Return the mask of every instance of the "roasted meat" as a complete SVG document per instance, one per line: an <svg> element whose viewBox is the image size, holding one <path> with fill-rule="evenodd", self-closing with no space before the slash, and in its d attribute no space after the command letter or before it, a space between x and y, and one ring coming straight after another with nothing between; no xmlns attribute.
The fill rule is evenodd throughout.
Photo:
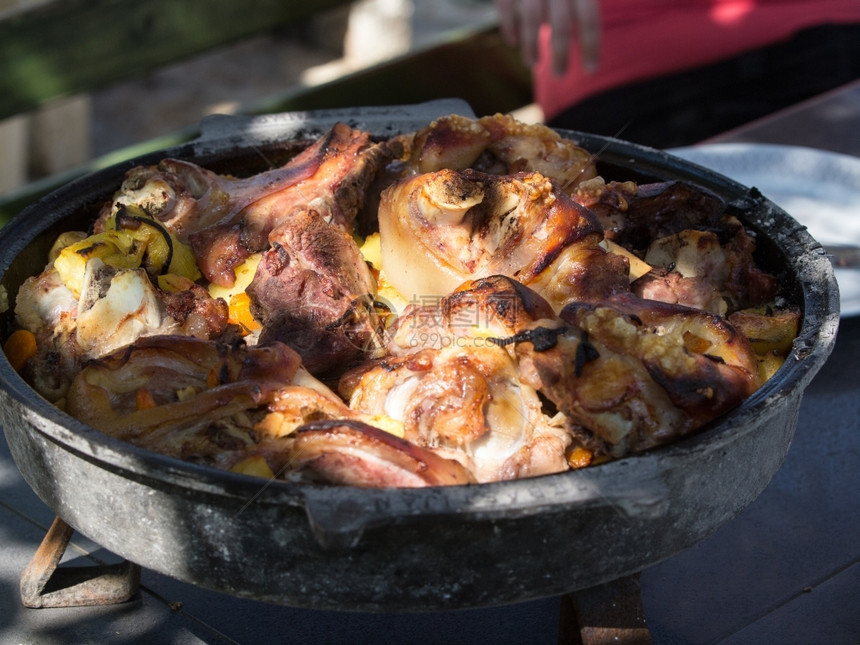
<svg viewBox="0 0 860 645"><path fill-rule="evenodd" d="M474 483L470 473L457 461L448 459L361 421L343 419L312 422L299 429L287 452L288 473L292 476L329 483L364 487L418 487Z"/></svg>
<svg viewBox="0 0 860 645"><path fill-rule="evenodd" d="M441 296L451 292L465 281L496 274L508 275L537 290L558 310L572 300L594 300L628 289L628 263L626 258L606 252L599 244L603 238L602 228L592 212L576 203L539 172L497 176L470 170L463 171L442 170L408 178L383 192L379 213L379 224L382 243L382 267L388 280L407 298Z"/></svg>
<svg viewBox="0 0 860 645"><path fill-rule="evenodd" d="M115 257L99 255L87 241L92 238L83 236L81 251L75 251L73 246L57 249L54 259L39 276L28 278L21 287L16 303L16 317L20 326L32 332L37 338L38 356L27 365L28 378L38 392L53 402L61 401L82 360L98 357L129 344L144 336L175 334L206 339L220 337L228 330L227 303L210 297L206 289L182 275L166 274L157 280L131 256L123 255L120 262ZM70 249L80 268L70 280L62 269L61 261Z"/></svg>
<svg viewBox="0 0 860 645"><path fill-rule="evenodd" d="M75 379L69 391L67 411L80 420L123 440L173 456L204 462L218 462L228 467L254 443L252 411L264 406L278 388L290 383L300 366L299 356L281 344L262 348L246 347L242 342L231 345L179 336L159 336L141 339L128 347L87 363Z"/></svg>
<svg viewBox="0 0 860 645"><path fill-rule="evenodd" d="M516 343L522 378L545 396L563 413L573 434L594 452L615 457L643 451L688 434L739 404L761 385L756 357L748 341L722 318L685 307L624 296L598 304L572 304L562 311L558 324L557 345L542 350L529 343Z"/></svg>
<svg viewBox="0 0 860 645"><path fill-rule="evenodd" d="M603 227L607 239L627 249L654 270L638 277L631 287L642 298L689 306L720 315L773 300L778 290L775 278L759 269L754 262L755 242L736 217L727 213L725 201L709 191L685 182L677 181L638 185L632 182L606 182L600 177L579 185L572 198L594 212Z"/></svg>
<svg viewBox="0 0 860 645"><path fill-rule="evenodd" d="M480 342L488 338L500 338L512 336L528 328L537 320L555 317L553 310L547 301L533 291L510 277L497 275L464 283L454 292L444 297L410 305L388 328L386 350L392 356L401 356L423 349L440 349L468 339Z"/></svg>
<svg viewBox="0 0 860 645"><path fill-rule="evenodd" d="M726 209L726 204L720 197L700 187L681 181L675 181L637 185L631 182L618 183L614 182L606 183L599 179L578 188L573 197L579 203L586 206L596 214L607 238L638 254L643 254L654 240L689 229L704 230L715 230Z"/></svg>
<svg viewBox="0 0 860 645"><path fill-rule="evenodd" d="M123 205L135 204L159 220L181 240L191 245L204 275L210 282L225 286L233 285L235 268L250 255L268 248L270 232L296 211L312 208L327 221L347 232L351 232L354 219L363 202L366 188L389 159L389 147L372 142L369 134L340 123L283 166L245 178L236 178L217 174L190 162L167 158L154 167L139 167L132 170L103 218Z"/></svg>
<svg viewBox="0 0 860 645"><path fill-rule="evenodd" d="M381 322L373 306L376 283L352 237L327 221L315 210L295 211L288 221L271 232L272 247L263 254L252 282L246 290L251 299L254 315L261 323L260 342L281 341L293 347L302 357L304 364L312 373L319 374L342 368L358 359L373 355L381 342L379 337Z"/></svg>
<svg viewBox="0 0 860 645"><path fill-rule="evenodd" d="M127 347L86 363L69 388L68 412L78 419L111 435L139 446L182 459L229 469L255 458L263 459L272 476L286 476L289 466L291 438L296 429L310 422L354 416L334 393L306 372L297 353L280 343L251 347L240 341L230 343L202 340L181 336L160 336L140 339Z"/></svg>
<svg viewBox="0 0 860 645"><path fill-rule="evenodd" d="M542 124L525 124L508 115L497 114L476 119L453 115L436 120L426 128L402 137L405 154L405 170L410 174L432 173L444 169L463 170L471 168L487 173L503 175L524 172L537 172L553 181L563 190L569 192L580 183L597 176L592 154Z"/></svg>
<svg viewBox="0 0 860 645"><path fill-rule="evenodd" d="M469 284L434 305L413 306L398 319L388 344L394 356L363 366L343 377L340 388L353 410L366 414L380 413L402 425L405 439L464 465L478 482L495 481L567 470L566 454L572 437L545 414L536 390L520 381L514 351L498 340L515 336L546 316L554 316L551 307L533 292L505 276L496 276Z"/></svg>
<svg viewBox="0 0 860 645"><path fill-rule="evenodd" d="M37 391L81 420L120 439L178 458L263 477L328 484L408 487L493 482L555 473L641 452L693 433L741 403L777 370L796 336L800 310L780 297L778 280L755 265L755 240L721 198L684 181L644 184L599 178L591 154L551 130L498 115L476 119L451 115L415 132L374 143L369 135L340 123L282 166L247 178L228 177L176 158L132 170L112 200L104 206L92 234L70 231L60 236L42 273L25 281L16 296L17 333L30 334L14 364Z"/></svg>

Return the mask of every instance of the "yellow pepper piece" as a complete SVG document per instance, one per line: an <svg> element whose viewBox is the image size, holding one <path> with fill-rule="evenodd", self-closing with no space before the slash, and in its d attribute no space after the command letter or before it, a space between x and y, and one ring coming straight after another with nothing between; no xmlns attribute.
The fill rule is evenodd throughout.
<svg viewBox="0 0 860 645"><path fill-rule="evenodd" d="M87 233L80 231L68 231L60 234L55 241L49 253L49 261L54 262L63 249L73 244L79 243L87 237Z"/></svg>
<svg viewBox="0 0 860 645"><path fill-rule="evenodd" d="M117 212L106 221L106 229L125 232L134 239L136 251L143 265L151 275L170 273L187 277L192 280L198 280L201 276L191 248L181 242L158 221L137 205L129 204L121 206Z"/></svg>
<svg viewBox="0 0 860 645"><path fill-rule="evenodd" d="M120 268L137 268L140 264L140 258L133 253L134 239L122 231L106 231L88 237L81 241L70 245L61 250L54 262L54 267L63 282L76 296L80 296L87 263L91 260L97 258L108 265Z"/></svg>
<svg viewBox="0 0 860 645"><path fill-rule="evenodd" d="M233 472L270 479L275 477L274 473L267 463L264 458L258 455L253 455L242 460L235 464L231 469Z"/></svg>

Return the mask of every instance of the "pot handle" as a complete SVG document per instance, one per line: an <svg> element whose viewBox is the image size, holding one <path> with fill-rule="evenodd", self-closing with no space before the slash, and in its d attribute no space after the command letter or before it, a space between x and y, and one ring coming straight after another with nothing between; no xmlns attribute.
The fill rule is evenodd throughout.
<svg viewBox="0 0 860 645"><path fill-rule="evenodd" d="M390 489L369 489L334 486L315 486L304 489L304 506L312 532L322 548L328 550L348 550L357 546L365 531L370 528L407 522L422 518L462 515L463 510L456 494L452 496L449 487Z"/></svg>
<svg viewBox="0 0 860 645"><path fill-rule="evenodd" d="M287 112L256 116L215 114L205 117L200 123L200 136L194 143L205 145L209 141L238 137L259 141L317 135L321 134L338 122L346 122L355 128L365 130L381 136L390 135L393 126L402 131L414 130L425 126L437 118L451 114L475 117L474 111L466 101L456 98L446 98L415 104L392 106L374 106Z"/></svg>
<svg viewBox="0 0 860 645"><path fill-rule="evenodd" d="M633 472L611 470L599 477L591 473L574 471L553 476L477 486L392 489L367 489L333 486L308 487L304 489L304 506L312 533L322 548L328 550L348 550L356 547L367 529L430 518L449 517L465 522L534 515L539 513L582 512L590 508L610 506L623 516L649 520L665 515L669 507L670 492L657 467L649 459L643 459Z"/></svg>

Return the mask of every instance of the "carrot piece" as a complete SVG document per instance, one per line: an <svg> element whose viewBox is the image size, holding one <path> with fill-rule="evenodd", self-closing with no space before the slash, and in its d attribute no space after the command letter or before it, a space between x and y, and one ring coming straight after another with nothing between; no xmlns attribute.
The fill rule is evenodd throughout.
<svg viewBox="0 0 860 645"><path fill-rule="evenodd" d="M219 373L214 367L207 375L206 384L207 388L211 389L216 387L221 384Z"/></svg>
<svg viewBox="0 0 860 645"><path fill-rule="evenodd" d="M567 458L569 463L572 468L582 468L591 464L594 456L592 452L584 447L578 446L570 452Z"/></svg>
<svg viewBox="0 0 860 645"><path fill-rule="evenodd" d="M261 328L260 324L253 316L250 310L251 303L250 298L247 293L241 292L231 296L228 308L229 313L228 322L238 325L247 333L252 332Z"/></svg>
<svg viewBox="0 0 860 645"><path fill-rule="evenodd" d="M4 352L13 368L20 373L27 361L36 354L37 346L35 335L28 330L20 329L11 334L4 345Z"/></svg>
<svg viewBox="0 0 860 645"><path fill-rule="evenodd" d="M136 409L141 410L155 408L157 404L152 394L147 388L144 387L137 390L135 400Z"/></svg>

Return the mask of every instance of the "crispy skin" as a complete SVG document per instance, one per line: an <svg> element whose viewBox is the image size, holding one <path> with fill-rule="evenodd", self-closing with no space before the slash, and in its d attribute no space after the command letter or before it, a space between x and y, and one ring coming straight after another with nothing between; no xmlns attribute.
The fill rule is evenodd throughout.
<svg viewBox="0 0 860 645"><path fill-rule="evenodd" d="M396 355L361 367L342 378L339 390L349 398L351 408L365 414L382 413L402 424L405 438L417 445L462 463L479 483L562 471L569 468L564 455L571 443L571 435L545 415L536 391L520 379L517 363L507 340L554 315L550 306L531 290L504 276L495 276L468 284L436 305L413 306L396 324L389 346Z"/></svg>
<svg viewBox="0 0 860 645"><path fill-rule="evenodd" d="M593 211L603 227L606 238L632 251L655 269L632 285L633 291L642 298L690 306L721 315L773 299L778 291L777 280L757 267L754 260L755 242L737 218L726 214L726 204L720 197L698 186L679 181L639 185L630 182L616 183L597 178L579 185L572 198Z"/></svg>
<svg viewBox="0 0 860 645"><path fill-rule="evenodd" d="M571 300L591 300L628 290L626 259L608 253L598 246L603 237L601 226L592 212L576 203L544 176L538 173L497 176L470 170L459 173L449 169L408 178L383 192L379 213L383 269L394 287L407 296L442 296L454 290L465 281L497 274L510 276L538 291L558 310Z"/></svg>
<svg viewBox="0 0 860 645"><path fill-rule="evenodd" d="M377 173L390 159L389 147L373 143L368 133L352 129L340 122L282 167L244 178L235 178L216 174L193 163L168 158L156 166L133 169L113 203L137 203L158 219L182 241L190 243L203 273L210 282L229 287L235 280L234 269L251 254L268 248L270 232L297 210L313 207L328 221L348 232L363 202L365 190Z"/></svg>
<svg viewBox="0 0 860 645"><path fill-rule="evenodd" d="M98 359L87 361L70 390L69 412L81 420L123 436L142 436L158 428L172 427L185 422L191 417L205 418L206 414L235 397L245 396L256 405L268 399L277 388L291 381L300 365L299 356L285 346L249 347L240 341L231 345L184 336L167 335L142 338L130 345ZM138 409L136 398L138 388L146 388L157 405L153 408ZM180 399L177 392L191 388L197 396L192 399Z"/></svg>
<svg viewBox="0 0 860 645"><path fill-rule="evenodd" d="M355 416L337 396L305 372L298 355L283 344L248 347L241 340L231 344L177 336L143 338L128 347L86 364L70 387L68 412L78 419L122 440L177 458L227 469L252 456L262 457L274 473L285 476L291 439L297 428L314 421Z"/></svg>
<svg viewBox="0 0 860 645"><path fill-rule="evenodd" d="M556 346L546 351L537 351L529 343L517 346L523 378L540 390L567 418L573 432L593 450L617 457L646 450L690 433L734 407L761 385L755 357L749 342L721 318L684 307L624 296L596 305L578 304L567 307L560 316L567 329Z"/></svg>
<svg viewBox="0 0 860 645"><path fill-rule="evenodd" d="M360 421L350 420L330 420L308 424L299 430L287 454L289 471L330 483L364 487L418 487L474 483L472 477L458 462L442 457Z"/></svg>
<svg viewBox="0 0 860 645"><path fill-rule="evenodd" d="M508 338L532 327L534 321L556 318L549 303L538 294L510 277L497 275L464 283L454 292L439 300L410 305L388 329L386 349L391 356L403 356L421 349L433 348L438 349L468 340L482 342L489 338Z"/></svg>
<svg viewBox="0 0 860 645"><path fill-rule="evenodd" d="M472 344L464 343L441 349L426 349L398 358L383 359L369 369L365 366L352 392L349 407L364 414L381 413L403 424L405 438L416 445L461 463L478 482L497 481L515 478L525 473L544 474L566 470L565 450L571 442L570 434L552 425L543 412L536 391L519 381L516 364L504 348L488 343Z"/></svg>
<svg viewBox="0 0 860 645"><path fill-rule="evenodd" d="M240 458L256 442L253 432L254 410L262 409L280 387L290 383L300 366L300 358L286 346L248 347L241 342L231 345L180 336L160 336L140 339L134 344L85 365L70 387L68 410L74 417L117 438L175 457L227 467ZM142 399L150 403L141 406Z"/></svg>
<svg viewBox="0 0 860 645"><path fill-rule="evenodd" d="M592 183L589 190L584 189L574 199L590 207L600 219L607 238L640 255L644 253L653 240L688 229L707 230L716 230L726 208L725 202L718 196L700 187L681 181L672 181L641 185L634 187L629 183L609 183L602 191Z"/></svg>
<svg viewBox="0 0 860 645"><path fill-rule="evenodd" d="M642 297L690 306L721 315L774 300L779 288L776 278L758 268L754 260L755 242L738 220L730 216L724 216L708 230L687 229L653 240L645 255L645 261L654 267L654 271L642 277L632 285L632 290Z"/></svg>
<svg viewBox="0 0 860 645"><path fill-rule="evenodd" d="M512 174L522 172L538 172L552 180L564 191L571 191L581 182L595 177L596 169L591 154L542 124L524 124L507 115L498 114L475 119L454 115L441 118L414 134L403 137L405 153L405 168L409 174L429 173L444 169L461 171L471 168L491 174Z"/></svg>

